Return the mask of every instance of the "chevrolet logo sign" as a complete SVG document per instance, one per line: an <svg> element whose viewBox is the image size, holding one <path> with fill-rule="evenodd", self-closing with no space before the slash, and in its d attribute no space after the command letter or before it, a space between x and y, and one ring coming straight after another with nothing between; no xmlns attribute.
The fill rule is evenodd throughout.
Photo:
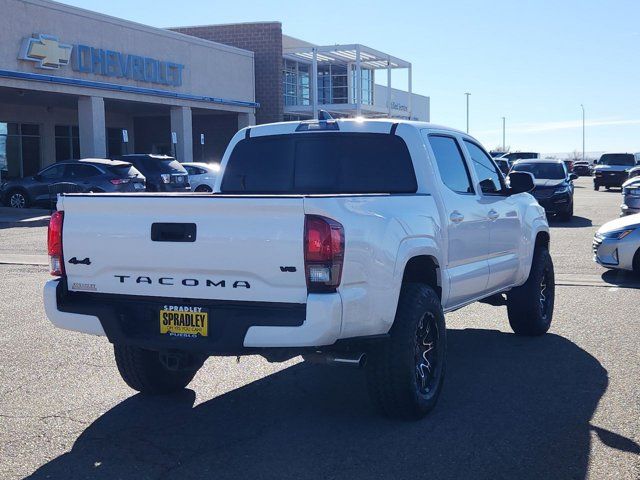
<svg viewBox="0 0 640 480"><path fill-rule="evenodd" d="M19 59L36 62L38 67L44 69L56 69L69 64L73 45L63 44L58 41L58 38L50 35L40 34L38 36L28 37L23 40L21 49Z"/></svg>

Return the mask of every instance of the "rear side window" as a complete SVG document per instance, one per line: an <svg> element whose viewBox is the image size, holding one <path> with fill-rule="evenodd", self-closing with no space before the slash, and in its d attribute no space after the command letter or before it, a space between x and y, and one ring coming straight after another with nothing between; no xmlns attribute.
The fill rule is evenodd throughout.
<svg viewBox="0 0 640 480"><path fill-rule="evenodd" d="M151 157L139 157L126 160L138 165L141 170L144 170L150 173L159 174L163 173L186 174L186 171L178 161L172 158L168 158L164 159Z"/></svg>
<svg viewBox="0 0 640 480"><path fill-rule="evenodd" d="M411 158L405 143L400 137L388 134L313 133L303 134L270 136L245 139L238 143L231 154L224 174L221 191L227 193L286 193L309 194L371 193L416 193L417 184Z"/></svg>
<svg viewBox="0 0 640 480"><path fill-rule="evenodd" d="M140 172L136 168L131 165L120 165L116 166L111 166L107 167L109 171L115 175L119 178L125 178L138 176L142 176Z"/></svg>
<svg viewBox="0 0 640 480"><path fill-rule="evenodd" d="M452 137L436 135L429 135L429 142L434 153L439 173L443 183L450 189L457 193L474 193L468 168L460 148L456 140Z"/></svg>

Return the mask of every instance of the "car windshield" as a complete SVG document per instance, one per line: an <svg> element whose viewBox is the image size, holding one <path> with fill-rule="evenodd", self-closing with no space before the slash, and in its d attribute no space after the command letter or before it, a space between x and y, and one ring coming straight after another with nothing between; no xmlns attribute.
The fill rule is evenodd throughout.
<svg viewBox="0 0 640 480"><path fill-rule="evenodd" d="M634 155L630 154L604 154L600 159L599 164L602 165L630 166L633 166L635 163Z"/></svg>
<svg viewBox="0 0 640 480"><path fill-rule="evenodd" d="M142 177L142 175L136 168L131 165L118 165L116 166L108 166L108 170L120 178L135 177Z"/></svg>
<svg viewBox="0 0 640 480"><path fill-rule="evenodd" d="M536 179L565 179L565 171L563 165L558 163L544 163L521 163L513 166L514 171L527 172L532 173Z"/></svg>
<svg viewBox="0 0 640 480"><path fill-rule="evenodd" d="M178 161L171 157L162 158L142 156L130 160L149 173L156 173L183 174L187 173L183 166ZM129 161L128 157L126 161Z"/></svg>

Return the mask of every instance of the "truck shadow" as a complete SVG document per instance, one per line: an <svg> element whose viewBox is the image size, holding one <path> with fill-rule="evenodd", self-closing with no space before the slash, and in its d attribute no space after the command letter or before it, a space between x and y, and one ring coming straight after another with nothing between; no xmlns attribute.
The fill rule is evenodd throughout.
<svg viewBox="0 0 640 480"><path fill-rule="evenodd" d="M308 478L518 478L586 478L592 430L610 447L637 453L640 448L630 440L589 424L593 413L608 384L607 372L598 360L565 338L551 334L537 338L524 338L492 330L449 330L449 361L447 377L439 405L425 420L418 422L391 421L376 415L366 397L363 374L359 371L299 364L193 407L196 394L190 390L165 398L130 397L100 417L79 436L71 451L42 466L29 478L214 478L218 479L253 478L295 479Z"/></svg>

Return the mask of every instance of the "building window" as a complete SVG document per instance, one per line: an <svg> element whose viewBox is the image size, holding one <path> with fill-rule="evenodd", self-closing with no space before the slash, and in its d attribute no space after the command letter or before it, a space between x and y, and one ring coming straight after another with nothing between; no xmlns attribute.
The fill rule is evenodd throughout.
<svg viewBox="0 0 640 480"><path fill-rule="evenodd" d="M365 68L361 68L361 72L362 82L361 86L362 98L362 104L373 105L374 101L373 95L374 87L374 75L372 70ZM352 95L352 103L356 103L357 97L357 72L354 65L352 72L352 80L354 87Z"/></svg>
<svg viewBox="0 0 640 480"><path fill-rule="evenodd" d="M0 175L1 179L23 177L33 175L40 169L41 163L41 152L40 125L34 124L4 123L0 121Z"/></svg>
<svg viewBox="0 0 640 480"><path fill-rule="evenodd" d="M114 156L118 156L123 154L123 144L124 146L122 131L124 129L116 128L107 128L107 156L112 159Z"/></svg>
<svg viewBox="0 0 640 480"><path fill-rule="evenodd" d="M77 126L56 125L55 128L55 142L56 162L80 158L79 134L79 130Z"/></svg>
<svg viewBox="0 0 640 480"><path fill-rule="evenodd" d="M297 62L285 59L283 65L283 92L285 105L310 105L310 65Z"/></svg>

